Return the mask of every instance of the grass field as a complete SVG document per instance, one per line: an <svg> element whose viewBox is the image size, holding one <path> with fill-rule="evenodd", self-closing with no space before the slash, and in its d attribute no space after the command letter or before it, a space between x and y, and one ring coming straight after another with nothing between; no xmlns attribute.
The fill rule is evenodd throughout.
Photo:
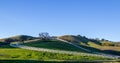
<svg viewBox="0 0 120 63"><path fill-rule="evenodd" d="M116 46L101 46L91 42L87 43L89 44L89 46L102 50L111 50L116 51L120 51L120 47Z"/></svg>
<svg viewBox="0 0 120 63"><path fill-rule="evenodd" d="M0 47L0 60L43 60L41 61L46 60L107 60L108 58L94 57L92 56L88 57L90 56L77 55L65 54L53 53L36 51L28 50L17 48L13 48L7 45L5 48L5 45L3 49L3 47Z"/></svg>
<svg viewBox="0 0 120 63"><path fill-rule="evenodd" d="M91 56L75 55L69 54L65 54L55 53L35 51L23 49L10 47L9 45L1 45L0 48L0 63L79 63L77 62L82 63L80 62L82 61L86 61L91 60L89 61L98 60L111 60L113 59L99 57ZM37 42L32 42L26 43L23 45L38 47L53 49L62 50L75 51L84 52L86 51L83 51L73 46L63 42L57 41L50 41L46 42L36 41ZM86 62L89 63L99 63L99 62ZM103 63L101 61L100 63ZM58 60L60 61L57 61ZM85 62L82 62L83 63Z"/></svg>
<svg viewBox="0 0 120 63"><path fill-rule="evenodd" d="M0 60L0 63L120 63L120 61L111 61L113 62L109 61L99 61L101 62L97 61L89 61L91 62L87 61L45 61L33 60Z"/></svg>
<svg viewBox="0 0 120 63"><path fill-rule="evenodd" d="M71 45L64 42L58 41L48 41L44 42L40 41L35 41L37 42L31 42L23 44L24 45L36 47L46 48L50 49L61 50L73 51L86 52L86 51L80 49Z"/></svg>

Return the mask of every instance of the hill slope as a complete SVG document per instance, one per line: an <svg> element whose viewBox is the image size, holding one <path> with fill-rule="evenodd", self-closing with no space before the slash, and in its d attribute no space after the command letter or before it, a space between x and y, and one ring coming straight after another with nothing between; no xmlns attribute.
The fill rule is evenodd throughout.
<svg viewBox="0 0 120 63"><path fill-rule="evenodd" d="M76 36L72 35L63 35L65 36L60 36L59 38L64 40L78 44L87 45L89 45L89 42L96 43L94 44L101 45L101 42L97 40L93 39L89 39L84 36L79 36L81 35Z"/></svg>
<svg viewBox="0 0 120 63"><path fill-rule="evenodd" d="M10 42L23 41L35 39L35 37L24 35L19 35L17 36L10 37L8 38L0 39L0 42L10 43Z"/></svg>
<svg viewBox="0 0 120 63"><path fill-rule="evenodd" d="M47 41L43 42L45 41L41 41L40 40L36 41L25 43L23 45L35 47L46 48L50 49L61 50L73 51L84 52L88 52L86 51L85 51L73 46L64 42L55 40Z"/></svg>
<svg viewBox="0 0 120 63"><path fill-rule="evenodd" d="M70 42L84 48L95 52L107 53L108 54L120 55L120 47L115 45L116 43L111 41L105 40L103 40L91 39L84 37L86 36L79 36L81 35L76 36L72 35L63 35L65 36L60 36L59 38Z"/></svg>
<svg viewBox="0 0 120 63"><path fill-rule="evenodd" d="M110 58L106 58L93 56L89 56L79 55L65 54L55 53L45 52L39 51L29 50L17 48L10 47L9 45L4 45L4 49L3 47L0 47L0 60L17 60L15 61L20 60L33 60L34 58L34 61L42 60L40 61L45 60L54 60L52 61L56 60L60 60L58 61L62 60L66 61L64 60L68 61L67 60L69 61L70 60L76 60L80 61L83 60L81 61L86 60L84 61L89 60L112 60ZM62 48L60 48L60 49L64 50L63 49L71 50L74 51L72 50L76 51L78 49L76 48L75 48L72 46L65 44L67 45L58 43L53 44L55 43L53 42L54 43L48 42L48 45L46 44L47 42L43 44L42 44L42 42L41 43L42 45L44 46L41 46L46 48L46 46L48 46L47 49L49 47L50 43L54 45L53 46L51 44L52 49L54 47L57 49L59 49L59 46L63 46L61 45L69 46L66 48L64 48L64 46ZM35 46L36 46L36 43L37 44L39 44L38 47L41 47L39 45L40 45L40 43L32 42L34 43L31 42L31 44ZM25 44L29 44L31 47L30 42ZM72 47L72 49L68 49L71 47ZM56 44L56 47L55 45Z"/></svg>
<svg viewBox="0 0 120 63"><path fill-rule="evenodd" d="M120 44L120 43L117 43L106 40L102 40L92 39L86 38L88 37L77 35L79 36L69 35L63 35L65 36L60 36L59 38L70 42L75 44L79 46L92 51L101 52L113 54L118 55L120 55L120 46L117 44ZM37 47L50 48L55 49L66 50L79 51L83 51L81 48L81 50L69 44L67 44L63 42L58 41L54 41L50 42L51 41L47 42L42 42L38 41L38 42L33 41L32 43L27 43L26 45L34 46ZM5 44L9 43L8 44L11 42L15 42L18 41L20 42L29 40L33 40L37 38L35 37L24 35L18 35L20 36L9 37L11 38L0 39L0 43L1 41L0 46L1 47L2 45L2 48ZM86 52L85 50L84 52Z"/></svg>

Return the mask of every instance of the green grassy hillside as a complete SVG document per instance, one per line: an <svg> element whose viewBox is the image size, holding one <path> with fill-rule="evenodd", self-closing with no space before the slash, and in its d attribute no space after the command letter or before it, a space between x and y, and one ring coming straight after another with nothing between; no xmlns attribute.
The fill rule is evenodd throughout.
<svg viewBox="0 0 120 63"><path fill-rule="evenodd" d="M97 41L99 40L91 39L86 38L88 37L77 35L79 36L69 35L66 35L58 37L60 38L67 41L79 44L90 45L87 43L92 42L96 44L101 45L101 42Z"/></svg>
<svg viewBox="0 0 120 63"><path fill-rule="evenodd" d="M58 37L64 40L68 41L75 44L79 46L87 49L92 51L99 52L108 53L109 54L120 55L120 48L119 43L114 42L110 41L103 39L105 40L101 39L103 40L93 39L86 38L85 36L79 36L81 35L76 36L72 35L67 35L63 36Z"/></svg>
<svg viewBox="0 0 120 63"><path fill-rule="evenodd" d="M19 36L15 36L7 38L0 39L0 42L10 43L10 42L23 41L35 39L35 37L24 35L17 35Z"/></svg>
<svg viewBox="0 0 120 63"><path fill-rule="evenodd" d="M64 61L66 60L62 61L46 61L34 60L1 60L0 63L120 63L119 59L118 61Z"/></svg>
<svg viewBox="0 0 120 63"><path fill-rule="evenodd" d="M74 61L79 60L77 61L86 60L84 61L88 60L86 61L91 60L111 60L107 58L106 58L91 56L75 55L70 54L66 54L54 53L38 51L28 50L18 48L10 47L8 43L6 42L0 42L0 60L7 60L11 61L9 60L13 61L13 59L16 63L17 61L24 62L29 62L31 59L31 62L37 62L49 60L65 60L63 61L72 60L76 60ZM39 41L27 42L29 43L24 43L24 45L36 47L46 48L50 49L61 50L73 51L86 52L86 51L78 49L78 48L64 42L52 40L43 42L44 41L37 40ZM75 43L81 46L82 47L89 49L98 50L99 52L99 49L95 48L96 47L99 47L102 45L97 41L97 42L96 44L96 40L91 40L85 37L82 37L78 36L78 37L72 36L73 37L69 37L69 39L66 38L68 37L64 38L70 41L71 42ZM22 38L27 36L25 36L21 35L23 36L12 37L12 39L17 39L17 41L19 41L23 40L23 41L35 39L34 37L28 36L26 37L28 38ZM95 47L91 47L94 46L95 46ZM112 53L114 52L113 50ZM117 54L116 52L115 54ZM82 39L79 39L80 38Z"/></svg>
<svg viewBox="0 0 120 63"><path fill-rule="evenodd" d="M37 41L31 42L23 44L24 45L35 47L45 48L58 50L62 50L73 51L85 52L87 51L81 50L78 48L64 42L58 41L53 40L55 41L46 41L44 42L39 40Z"/></svg>
<svg viewBox="0 0 120 63"><path fill-rule="evenodd" d="M7 46L3 48L0 47L0 60L105 60L109 58L106 58L97 57L89 56L77 55L67 54L62 54L56 53L42 52L35 51L22 49L18 48L14 48L9 46L10 47Z"/></svg>

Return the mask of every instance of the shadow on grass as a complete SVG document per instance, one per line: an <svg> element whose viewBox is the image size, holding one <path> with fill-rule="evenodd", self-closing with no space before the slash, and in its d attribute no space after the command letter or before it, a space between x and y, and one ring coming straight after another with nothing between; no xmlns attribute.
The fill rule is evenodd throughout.
<svg viewBox="0 0 120 63"><path fill-rule="evenodd" d="M120 57L120 52L119 51L107 50L102 50L105 52L110 54L119 55Z"/></svg>
<svg viewBox="0 0 120 63"><path fill-rule="evenodd" d="M95 52L93 51L97 52L109 54L116 55L120 56L120 52L119 51L107 50L101 50L93 47L83 46L85 45L80 45L81 47L91 50L91 52Z"/></svg>
<svg viewBox="0 0 120 63"><path fill-rule="evenodd" d="M12 47L8 45L0 45L0 48L4 49L2 48L9 48L7 49L11 48L9 49L14 48L16 47Z"/></svg>
<svg viewBox="0 0 120 63"><path fill-rule="evenodd" d="M106 63L113 62L118 62L119 63L120 61L45 61L33 60L0 60L0 63L101 63L108 62Z"/></svg>
<svg viewBox="0 0 120 63"><path fill-rule="evenodd" d="M1 42L0 42L0 48L14 48L12 47L7 43Z"/></svg>

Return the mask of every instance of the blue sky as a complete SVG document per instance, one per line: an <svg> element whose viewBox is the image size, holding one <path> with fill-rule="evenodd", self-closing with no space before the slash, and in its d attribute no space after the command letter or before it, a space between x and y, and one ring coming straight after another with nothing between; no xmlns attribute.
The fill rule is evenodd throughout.
<svg viewBox="0 0 120 63"><path fill-rule="evenodd" d="M26 35L38 36L38 33L43 32L49 32L51 36L52 35L64 35L68 34L77 35L77 34L84 35L90 38L103 38L108 39L114 41L120 41L120 4L120 0L0 0L0 38L9 37L15 35L25 34Z"/></svg>

